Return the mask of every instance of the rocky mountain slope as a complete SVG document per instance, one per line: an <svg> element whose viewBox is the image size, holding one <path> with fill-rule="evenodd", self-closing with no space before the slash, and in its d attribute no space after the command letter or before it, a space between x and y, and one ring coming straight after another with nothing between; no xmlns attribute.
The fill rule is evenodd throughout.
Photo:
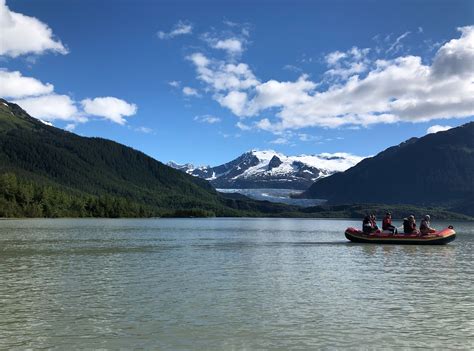
<svg viewBox="0 0 474 351"><path fill-rule="evenodd" d="M196 167L191 164L180 165L173 162L168 163L168 165L194 176L208 180L215 188L232 189L271 188L305 190L316 181L337 172L342 172L360 162L364 158L345 153L325 153L314 155L287 156L272 150L259 151L252 150L229 162L215 167L207 166Z"/></svg>

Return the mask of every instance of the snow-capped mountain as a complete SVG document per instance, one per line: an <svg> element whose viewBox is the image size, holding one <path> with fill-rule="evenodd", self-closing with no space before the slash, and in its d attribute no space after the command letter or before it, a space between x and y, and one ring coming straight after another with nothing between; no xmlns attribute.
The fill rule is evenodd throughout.
<svg viewBox="0 0 474 351"><path fill-rule="evenodd" d="M206 166L196 167L191 164L180 165L170 161L168 165L192 175L200 177L210 181L215 188L231 189L268 188L293 189L305 190L317 180L337 172L342 172L360 162L364 158L346 153L323 153L316 155L287 156L272 150L259 151L252 150L229 162L216 167Z"/></svg>

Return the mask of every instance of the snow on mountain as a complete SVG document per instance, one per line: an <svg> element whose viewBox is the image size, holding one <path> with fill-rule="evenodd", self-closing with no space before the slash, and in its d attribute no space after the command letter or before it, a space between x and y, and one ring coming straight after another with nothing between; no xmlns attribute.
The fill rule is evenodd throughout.
<svg viewBox="0 0 474 351"><path fill-rule="evenodd" d="M38 118L38 120L44 124L49 126L53 126L53 124L51 122L44 120Z"/></svg>
<svg viewBox="0 0 474 351"><path fill-rule="evenodd" d="M252 150L229 162L216 167L204 166L196 167L191 164L180 165L173 162L168 163L168 165L192 175L207 179L217 188L267 188L306 189L317 180L337 172L342 172L360 162L364 158L346 153L323 153L316 155L287 156L272 150Z"/></svg>

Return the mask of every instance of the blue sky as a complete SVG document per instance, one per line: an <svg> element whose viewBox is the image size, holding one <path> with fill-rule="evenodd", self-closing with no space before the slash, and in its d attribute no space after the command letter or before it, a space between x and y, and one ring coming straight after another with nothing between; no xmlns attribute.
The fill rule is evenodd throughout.
<svg viewBox="0 0 474 351"><path fill-rule="evenodd" d="M134 147L160 160L216 165L227 161L250 149L274 149L289 155L346 152L362 156L371 155L411 137L425 135L430 127L453 127L473 120L474 5L472 1L153 1L45 1L7 1L6 5L0 0L3 35L0 50L1 96L18 103L35 116L84 136L100 136Z"/></svg>

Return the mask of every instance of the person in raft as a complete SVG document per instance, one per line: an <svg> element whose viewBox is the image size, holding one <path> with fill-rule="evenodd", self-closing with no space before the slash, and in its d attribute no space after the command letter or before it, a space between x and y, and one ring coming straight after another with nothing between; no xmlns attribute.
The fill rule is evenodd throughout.
<svg viewBox="0 0 474 351"><path fill-rule="evenodd" d="M414 216L412 215L408 216L410 217L404 219L403 223L404 233L407 234L411 234L416 233L418 232L416 228L416 221Z"/></svg>
<svg viewBox="0 0 474 351"><path fill-rule="evenodd" d="M382 230L386 231L390 231L393 234L397 233L397 229L396 227L392 225L392 220L391 213L389 212L387 212L382 222Z"/></svg>
<svg viewBox="0 0 474 351"><path fill-rule="evenodd" d="M436 230L430 227L430 216L426 214L420 224L420 232L423 236L424 235L436 232Z"/></svg>
<svg viewBox="0 0 474 351"><path fill-rule="evenodd" d="M379 229L376 223L376 219L375 214L371 214L370 219L371 217L371 222L372 226L375 231L379 230Z"/></svg>
<svg viewBox="0 0 474 351"><path fill-rule="evenodd" d="M378 228L375 224L375 221L372 220L372 215L368 215L364 217L362 229L365 234L370 234L378 230Z"/></svg>

